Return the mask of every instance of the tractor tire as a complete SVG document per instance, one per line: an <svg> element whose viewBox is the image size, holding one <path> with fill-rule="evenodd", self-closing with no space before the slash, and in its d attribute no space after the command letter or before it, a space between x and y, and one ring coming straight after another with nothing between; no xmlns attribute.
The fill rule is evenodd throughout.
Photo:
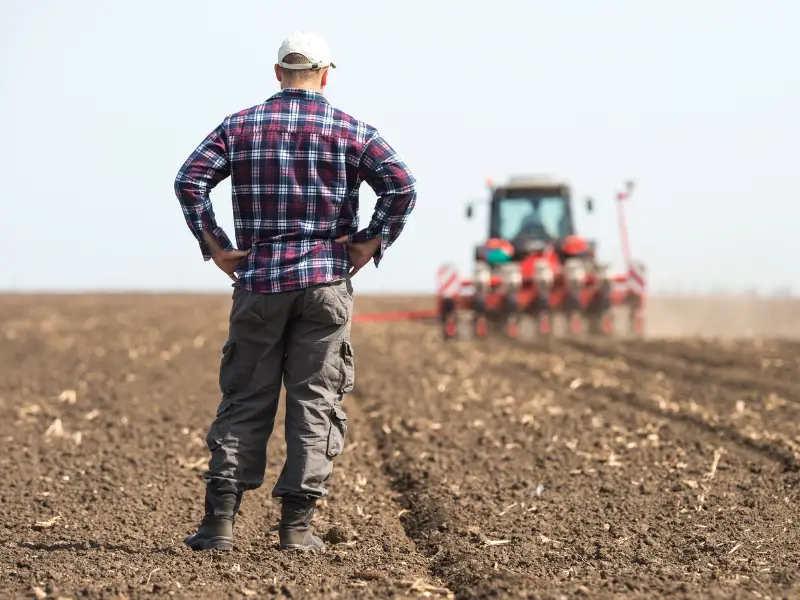
<svg viewBox="0 0 800 600"><path fill-rule="evenodd" d="M606 337L613 336L614 330L614 320L612 310L608 310L598 314L596 313L588 315L587 320L587 333L591 336L597 336Z"/></svg>

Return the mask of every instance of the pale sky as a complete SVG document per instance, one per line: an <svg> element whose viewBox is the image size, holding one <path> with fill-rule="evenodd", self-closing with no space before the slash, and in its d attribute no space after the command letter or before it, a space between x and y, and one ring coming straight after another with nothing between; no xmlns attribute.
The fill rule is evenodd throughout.
<svg viewBox="0 0 800 600"><path fill-rule="evenodd" d="M0 288L7 290L229 290L230 280L210 263L204 263L173 193L174 176L187 155L226 115L264 100L278 89L272 70L280 40L295 29L310 29L329 40L337 65L325 94L334 105L378 128L411 168L419 182L418 203L406 229L378 269L364 269L353 281L357 292L432 292L436 265L451 261L468 272L474 246L487 233L485 210L471 223L464 220L464 202L486 196L485 178L545 171L569 180L577 199L594 195L597 210L589 217L577 206L579 230L598 241L601 259L621 265L613 195L627 177L638 182L629 212L633 252L646 263L654 289L800 286L795 257L800 255L798 192L800 188L800 2L789 0L496 0L474 4L412 0L388 3L360 0L286 2L173 0L124 2L104 0L0 0L0 110L5 128L0 156L4 185L0 207ZM225 181L211 193L217 217L233 239L230 185ZM361 195L361 225L367 224L375 197L365 183Z"/></svg>

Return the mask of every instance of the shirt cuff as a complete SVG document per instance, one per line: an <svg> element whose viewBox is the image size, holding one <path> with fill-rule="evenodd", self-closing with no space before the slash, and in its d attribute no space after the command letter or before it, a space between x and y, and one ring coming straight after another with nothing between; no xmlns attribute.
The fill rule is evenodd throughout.
<svg viewBox="0 0 800 600"><path fill-rule="evenodd" d="M233 245L227 235L221 227L217 227L210 231L212 236L223 249L230 250L234 249ZM199 235L198 240L203 258L206 262L212 258L209 246L205 241L202 232Z"/></svg>
<svg viewBox="0 0 800 600"><path fill-rule="evenodd" d="M387 236L383 236L379 233L375 233L367 229L363 229L350 236L350 243L363 243L374 239L381 236L380 246L373 257L373 260L376 268L377 268L381 260L388 245Z"/></svg>

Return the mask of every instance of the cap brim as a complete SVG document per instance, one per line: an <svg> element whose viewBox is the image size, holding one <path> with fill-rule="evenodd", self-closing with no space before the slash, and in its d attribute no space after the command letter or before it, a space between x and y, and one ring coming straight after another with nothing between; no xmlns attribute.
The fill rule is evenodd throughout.
<svg viewBox="0 0 800 600"><path fill-rule="evenodd" d="M289 64L279 60L279 65L283 68L289 70L309 70L314 68L313 64L304 63L296 64ZM335 64L332 61L328 66L333 68L337 68Z"/></svg>

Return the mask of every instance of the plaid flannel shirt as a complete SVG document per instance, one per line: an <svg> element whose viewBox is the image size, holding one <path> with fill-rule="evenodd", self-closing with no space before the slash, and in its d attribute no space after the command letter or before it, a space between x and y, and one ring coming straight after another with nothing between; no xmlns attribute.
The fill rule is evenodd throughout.
<svg viewBox="0 0 800 600"><path fill-rule="evenodd" d="M352 242L362 242L380 236L380 247L373 260L376 268L388 247L392 245L401 233L416 201L416 181L407 167L374 128L331 106L321 93L300 89L283 89L263 103L228 116L191 154L178 172L174 187L187 223L198 242L204 259L211 260L210 252L201 232L207 229L223 248L234 249L230 239L216 223L209 192L221 181L230 175L237 248L251 250L237 269L239 284L250 291L273 292L292 290L344 278L350 267L346 245L334 240L348 234ZM359 186L364 180L378 196L369 225L358 231Z"/></svg>

